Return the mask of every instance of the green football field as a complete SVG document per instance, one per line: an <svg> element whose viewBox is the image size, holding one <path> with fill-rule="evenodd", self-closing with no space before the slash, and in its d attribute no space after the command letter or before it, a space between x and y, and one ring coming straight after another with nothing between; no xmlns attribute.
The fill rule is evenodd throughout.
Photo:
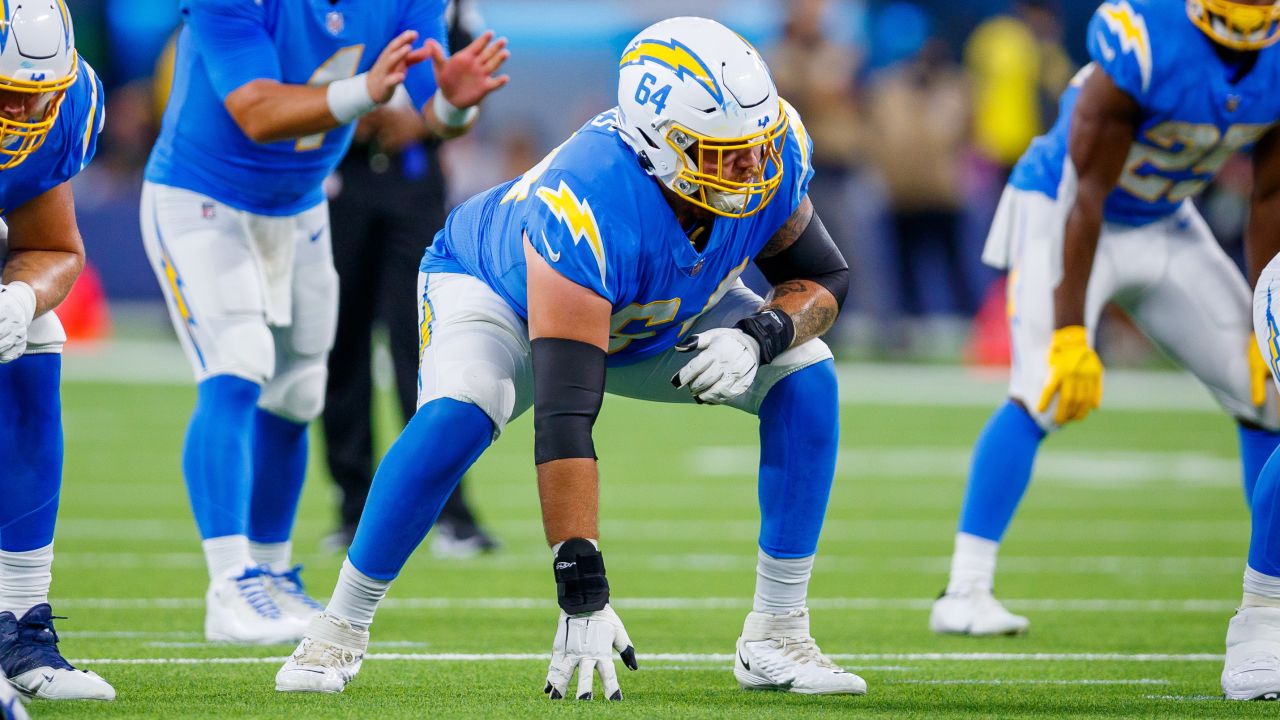
<svg viewBox="0 0 1280 720"><path fill-rule="evenodd" d="M1106 410L1048 442L1020 516L1006 539L997 588L1010 607L1032 617L1031 634L1018 638L937 638L925 628L930 602L943 586L969 449L1000 390L998 380L972 381L959 369L844 369L843 451L811 590L812 628L822 648L870 683L865 697L817 698L739 691L731 673L733 645L752 596L757 520L754 468L757 444L754 419L723 408L657 406L609 398L596 431L602 474L602 531L615 604L640 652L640 672L623 674L624 703L549 701L540 693L556 615L548 552L543 545L532 465L530 418L516 422L479 463L469 480L473 504L506 545L498 555L467 561L438 561L424 549L411 561L378 614L364 671L342 696L277 695L273 675L291 648L205 644L201 635L206 574L178 467L181 441L194 393L189 385L79 381L71 371L64 390L67 460L55 566L54 601L66 656L108 678L120 693L114 704L31 703L32 717L394 718L603 714L632 717L1227 717L1277 712L1273 703L1224 703L1218 687L1224 631L1238 596L1249 525L1239 486L1234 427L1184 375L1111 373ZM318 540L332 528L331 494L322 463L314 461L294 543L314 594L327 597L342 558L321 552Z"/></svg>

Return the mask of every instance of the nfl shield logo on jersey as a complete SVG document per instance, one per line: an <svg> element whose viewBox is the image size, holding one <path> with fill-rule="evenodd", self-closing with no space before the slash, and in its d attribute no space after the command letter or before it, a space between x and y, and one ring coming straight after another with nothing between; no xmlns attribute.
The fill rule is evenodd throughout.
<svg viewBox="0 0 1280 720"><path fill-rule="evenodd" d="M216 214L216 206L214 202L208 201L204 201L201 206L202 217L205 219L213 219Z"/></svg>
<svg viewBox="0 0 1280 720"><path fill-rule="evenodd" d="M329 33L336 36L343 31L345 24L343 15L337 11L331 11L326 16L326 27Z"/></svg>

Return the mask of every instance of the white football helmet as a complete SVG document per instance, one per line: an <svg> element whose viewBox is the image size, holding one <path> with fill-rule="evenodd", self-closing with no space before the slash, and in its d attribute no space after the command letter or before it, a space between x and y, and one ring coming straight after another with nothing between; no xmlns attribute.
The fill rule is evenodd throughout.
<svg viewBox="0 0 1280 720"><path fill-rule="evenodd" d="M4 17L0 19L0 170L16 166L39 148L56 120L65 92L76 80L78 66L71 17L63 0L4 0ZM24 110L14 118L11 112L3 112L6 106L20 106Z"/></svg>
<svg viewBox="0 0 1280 720"><path fill-rule="evenodd" d="M621 58L618 92L620 134L652 175L681 197L718 215L740 219L763 209L776 193L783 176L782 150L787 136L787 117L767 67L754 47L738 34L712 20L694 17L679 17L658 22L644 30L629 43ZM754 169L746 177L728 178L724 176L726 154L739 158L742 151L755 155Z"/></svg>

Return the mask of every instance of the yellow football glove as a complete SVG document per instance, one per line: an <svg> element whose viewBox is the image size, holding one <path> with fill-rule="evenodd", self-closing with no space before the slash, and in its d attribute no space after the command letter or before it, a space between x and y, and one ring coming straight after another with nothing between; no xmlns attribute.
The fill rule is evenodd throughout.
<svg viewBox="0 0 1280 720"><path fill-rule="evenodd" d="M1251 335L1249 340L1247 353L1250 376L1251 390L1251 400L1254 405L1260 407L1266 403L1267 388L1271 380L1271 373L1267 362L1263 357L1255 335Z"/></svg>
<svg viewBox="0 0 1280 720"><path fill-rule="evenodd" d="M1084 419L1092 409L1099 407L1102 396L1102 381L1103 367L1097 353L1088 345L1086 329L1082 326L1068 326L1054 331L1048 357L1049 376L1040 400L1038 411L1045 412L1056 394L1058 399L1054 420L1059 426L1070 421Z"/></svg>

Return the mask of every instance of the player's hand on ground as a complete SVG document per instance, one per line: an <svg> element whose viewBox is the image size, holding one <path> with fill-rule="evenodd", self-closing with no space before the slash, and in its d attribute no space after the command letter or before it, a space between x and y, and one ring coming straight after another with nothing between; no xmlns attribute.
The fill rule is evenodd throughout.
<svg viewBox="0 0 1280 720"><path fill-rule="evenodd" d="M1254 406L1260 407L1265 404L1268 386L1272 381L1271 371L1261 352L1256 336L1250 334L1247 352L1251 389L1251 400Z"/></svg>
<svg viewBox="0 0 1280 720"><path fill-rule="evenodd" d="M15 360L23 355L27 347L28 329L33 319L36 302L34 291L26 283L16 282L0 286L0 363L6 363Z"/></svg>
<svg viewBox="0 0 1280 720"><path fill-rule="evenodd" d="M442 47L432 39L428 39L424 45L432 61L437 83L446 100L456 108L464 109L477 105L490 93L506 84L510 80L507 75L493 76L510 55L505 37L495 40L493 31L486 31L467 46L447 57Z"/></svg>
<svg viewBox="0 0 1280 720"><path fill-rule="evenodd" d="M1069 326L1054 331L1049 354L1049 377L1041 396L1038 408L1039 412L1046 412L1056 394L1058 402L1053 421L1060 425L1071 421L1084 419L1090 411L1099 407L1102 396L1102 381L1103 367L1097 354L1088 344L1086 329L1082 326Z"/></svg>
<svg viewBox="0 0 1280 720"><path fill-rule="evenodd" d="M611 700L621 700L622 696L613 657L616 649L625 665L634 672L638 667L634 647L619 617L608 604L603 609L599 611L570 615L561 610L553 645L553 653L544 690L552 699L561 699L567 696L567 688L576 669L578 676L575 697L581 700L592 700L595 672L599 673L605 697Z"/></svg>
<svg viewBox="0 0 1280 720"><path fill-rule="evenodd" d="M698 402L710 404L723 404L746 392L754 381L760 363L760 348L757 340L734 328L716 328L689 337L676 346L677 352L698 352L670 381L677 387L687 387Z"/></svg>
<svg viewBox="0 0 1280 720"><path fill-rule="evenodd" d="M389 102L397 86L404 81L408 68L427 59L432 51L431 46L440 47L431 41L415 50L412 46L418 37L417 31L407 30L396 37L384 48L368 72L366 78L367 87L370 97L379 104Z"/></svg>

